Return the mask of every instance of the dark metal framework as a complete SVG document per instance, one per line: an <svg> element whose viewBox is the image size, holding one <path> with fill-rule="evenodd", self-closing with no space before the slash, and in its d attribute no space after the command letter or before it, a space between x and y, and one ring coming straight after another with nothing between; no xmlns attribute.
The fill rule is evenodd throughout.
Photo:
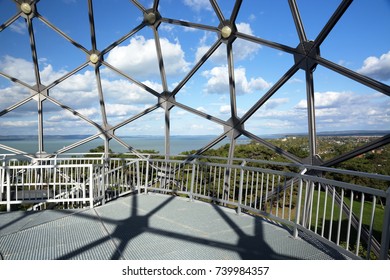
<svg viewBox="0 0 390 280"><path fill-rule="evenodd" d="M8 107L0 112L1 117L34 99L37 103L38 121L38 152L30 157L46 157L44 145L43 115L45 111L45 103L49 102L71 113L96 128L99 133L56 151L60 154L100 137L104 139L106 156L108 154L110 141L115 140L132 152L139 154L136 150L115 134L116 130L127 125L159 108L163 108L165 115L165 150L166 158L170 158L170 126L171 118L170 111L173 107L177 107L192 114L223 126L224 132L196 153L201 154L226 138L230 139L229 159L233 159L236 143L236 139L243 135L271 149L275 152L296 163L306 163L325 166L332 166L366 152L390 143L390 134L326 162L321 161L317 155L316 112L314 102L314 93L313 72L318 64L390 97L390 87L385 84L327 60L320 55L320 46L350 6L353 0L343 0L316 38L312 41L308 40L296 1L288 0L291 12L300 42L297 47L291 47L286 45L243 33L237 30L236 21L243 0L236 0L230 17L226 18L216 0L210 0L211 5L219 21L218 26L212 26L165 17L159 10L159 0L154 0L152 8L146 7L136 0L129 1L129 5L134 5L142 12L144 16L139 25L117 40L102 50L97 48L95 18L92 0L88 0L89 25L90 29L91 50L86 49L81 43L77 42L39 13L40 0L14 0L18 8L18 12L0 26L0 33L21 17L25 19L27 24L35 76L35 86L30 85L2 71L0 75L25 88L31 92L30 96ZM302 159L290 153L275 146L247 130L244 125L283 85L291 79L298 70L303 70L306 74L306 81L309 146L310 156L306 159ZM239 117L237 112L233 49L236 38L248 41L290 54L294 57L294 63L279 79L243 116ZM226 45L230 91L230 119L224 120L178 102L175 98L191 78L222 44ZM159 26L163 23L205 30L218 34L218 39L171 92L168 88L164 58L160 45ZM120 44L144 28L151 28L153 32L162 86L162 92L158 92L113 66L104 60L104 56ZM47 85L42 84L39 68L33 19L37 19L61 36L86 55L86 60L75 68L58 79ZM108 123L105 102L105 93L102 87L100 67L105 66L157 98L157 103L141 112L119 123L112 125ZM89 65L93 67L97 83L98 95L102 120L100 125L80 112L64 104L50 95L50 90ZM0 144L0 148L19 153L23 153L11 147Z"/></svg>

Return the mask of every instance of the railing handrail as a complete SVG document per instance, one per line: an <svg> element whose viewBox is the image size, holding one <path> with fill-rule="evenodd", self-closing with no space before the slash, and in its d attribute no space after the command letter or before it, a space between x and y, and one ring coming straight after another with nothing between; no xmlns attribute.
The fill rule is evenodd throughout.
<svg viewBox="0 0 390 280"><path fill-rule="evenodd" d="M279 166L291 167L295 167L303 170L305 168L310 171L330 172L335 173L356 176L375 179L382 180L390 182L390 176L376 173L371 173L360 171L350 170L337 168L327 167L316 165L301 164L289 162L285 162L271 161L255 159L235 158L231 158L231 162L237 161L251 163L263 164ZM193 155L171 155L170 158L183 158L183 160L177 159L166 159L165 155L159 154L147 154L145 153L141 155L147 156L151 156L148 159L155 161L180 162L187 163L185 162L190 162L195 159L223 160L227 161L226 157L211 156ZM102 160L105 153L94 153L70 153L62 154L60 155L66 157L59 157L56 154L54 157L36 158L35 157L34 161L47 161L54 160L58 161L73 160ZM145 158L139 158L135 155L130 153L122 153L121 158L111 157L110 156L109 160L121 160L125 159L140 160L148 160ZM81 158L74 158L67 156L77 155L84 156ZM98 155L102 157L84 157L87 155ZM123 157L126 155L133 156L133 158L129 157L129 158ZM15 154L6 154L6 156L12 156ZM165 157L160 159L155 157Z"/></svg>

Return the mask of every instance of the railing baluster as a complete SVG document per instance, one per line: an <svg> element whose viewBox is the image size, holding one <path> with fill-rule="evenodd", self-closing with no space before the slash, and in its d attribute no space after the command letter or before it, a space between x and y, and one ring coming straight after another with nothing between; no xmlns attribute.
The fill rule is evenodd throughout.
<svg viewBox="0 0 390 280"><path fill-rule="evenodd" d="M267 214L268 195L269 181L269 174L267 173L266 183L265 196L264 206L264 210Z"/></svg>
<svg viewBox="0 0 390 280"><path fill-rule="evenodd" d="M252 203L253 195L254 179L254 173L252 170L251 175L252 173L251 180L251 184L250 199L250 206L251 208L253 204Z"/></svg>
<svg viewBox="0 0 390 280"><path fill-rule="evenodd" d="M289 212L288 221L291 221L292 207L293 197L293 193L294 195L293 190L294 181L295 180L291 179L290 190L289 206Z"/></svg>
<svg viewBox="0 0 390 280"><path fill-rule="evenodd" d="M321 189L321 184L319 183L318 182L317 198L316 212L315 227L314 232L317 233L318 227L319 215L320 205Z"/></svg>
<svg viewBox="0 0 390 280"><path fill-rule="evenodd" d="M359 254L360 241L362 226L363 219L364 201L365 200L364 193L362 193L361 199L361 203L359 219L359 224L357 232L356 252L357 257Z"/></svg>
<svg viewBox="0 0 390 280"><path fill-rule="evenodd" d="M245 196L244 205L247 206L248 189L249 179L248 181L249 175L249 169L246 173L247 179L245 181L246 181L245 188ZM245 176L244 173L243 176ZM244 178L242 179L244 180Z"/></svg>
<svg viewBox="0 0 390 280"><path fill-rule="evenodd" d="M321 233L321 237L325 237L324 236L326 221L326 215L327 205L328 191L328 187L329 186L325 185L324 203L323 215L322 224Z"/></svg>
<svg viewBox="0 0 390 280"><path fill-rule="evenodd" d="M258 190L259 176L259 172L256 172L256 179L255 192L254 205L254 209L258 210L256 209L258 209L257 206L257 200L258 202L257 197Z"/></svg>
<svg viewBox="0 0 390 280"><path fill-rule="evenodd" d="M339 217L338 226L337 237L337 241L336 243L339 247L340 243L341 228L342 222L342 213L343 215L342 205L344 205L344 190L342 187L341 191L341 195L340 208Z"/></svg>
<svg viewBox="0 0 390 280"><path fill-rule="evenodd" d="M264 173L262 173L261 182L260 200L259 203L260 203L259 208L261 211L266 207L263 207L264 202L263 201L263 191L264 177Z"/></svg>
<svg viewBox="0 0 390 280"><path fill-rule="evenodd" d="M6 178L7 182L6 187L6 200L7 202L6 207L7 212L10 212L11 210L11 178L10 169L7 168L5 169L6 173Z"/></svg>
<svg viewBox="0 0 390 280"><path fill-rule="evenodd" d="M300 177L299 182L298 191L296 207L297 207L295 219L295 224L293 232L293 236L294 238L298 238L298 226L300 222L300 212L302 196L302 189L303 181Z"/></svg>
<svg viewBox="0 0 390 280"><path fill-rule="evenodd" d="M244 174L244 170L243 167L245 164L245 162L243 162L240 167L240 176L239 189L238 198L237 213L240 214L241 214L242 197L243 193Z"/></svg>
<svg viewBox="0 0 390 280"><path fill-rule="evenodd" d="M269 214L270 213L271 215L273 210L274 196L275 196L274 193L274 186L275 178L275 174L272 174L272 178L271 193L270 208Z"/></svg>
<svg viewBox="0 0 390 280"><path fill-rule="evenodd" d="M376 206L376 196L373 196L372 206L372 210L370 218L369 232L369 236L367 244L367 254L366 258L369 259L370 259L371 251L371 246L373 230Z"/></svg>
<svg viewBox="0 0 390 280"><path fill-rule="evenodd" d="M352 215L353 209L353 205L354 193L355 192L351 191L350 202L349 212L348 223L347 232L347 236L346 247L348 251L349 249L350 238L351 230Z"/></svg>
<svg viewBox="0 0 390 280"><path fill-rule="evenodd" d="M335 196L335 187L332 187L332 199L331 210L330 223L329 227L328 240L331 240L332 234L333 219L334 213Z"/></svg>
<svg viewBox="0 0 390 280"><path fill-rule="evenodd" d="M195 178L196 166L195 162L196 164L196 158L192 163L192 174L191 178L190 193L190 200L193 201L193 196L194 190Z"/></svg>

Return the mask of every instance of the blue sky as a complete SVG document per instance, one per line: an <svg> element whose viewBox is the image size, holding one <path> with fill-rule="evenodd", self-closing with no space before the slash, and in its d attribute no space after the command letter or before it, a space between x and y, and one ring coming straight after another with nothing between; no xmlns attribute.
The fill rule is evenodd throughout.
<svg viewBox="0 0 390 280"><path fill-rule="evenodd" d="M321 57L390 85L390 0L358 0L353 2L345 14L320 47ZM390 97L369 88L321 66L317 66L314 75L316 118L317 131L334 131L364 129L390 129ZM258 100L265 94L294 63L294 58L291 54L237 38L233 46L238 116L242 116ZM307 115L305 74L301 69L245 123L245 128L256 135L303 132L307 131ZM176 96L176 101L222 120L230 119L230 101L227 74L226 44L222 45L202 66ZM173 90L176 86L218 38L215 32L163 23L158 28L169 90ZM236 22L238 31L295 48L300 43L287 1L244 1ZM147 26L104 55L104 60L139 81L158 92L162 92L162 82L159 74L153 31ZM87 55L61 37L38 18L34 18L33 22L42 84L46 86L88 60ZM103 65L100 69L109 125L115 125L154 105L158 99ZM127 0L98 0L94 2L94 10L97 46L98 50L102 50L140 24L144 18L141 11ZM0 71L33 86L35 82L28 32L23 17L19 19L0 33ZM87 0L41 0L37 6L38 13L88 50L92 48L90 38ZM50 96L99 124L102 122L93 67L88 66L50 90ZM220 23L208 0L160 0L159 10L163 18L170 18L217 27ZM48 134L96 134L96 128L49 101L44 101L44 131ZM341 1L297 0L308 39L315 39ZM35 134L37 130L37 103L33 100L0 117L0 135ZM223 132L223 126L176 107L171 110L171 135L188 135L219 134ZM116 130L117 135L164 135L164 109L157 109L152 113ZM6 110L30 95L30 90L14 83L0 75L0 111ZM4 23L18 11L13 1L0 0L0 23ZM234 2L230 1L217 1L226 18L230 16ZM153 1L137 1L146 8L152 7Z"/></svg>

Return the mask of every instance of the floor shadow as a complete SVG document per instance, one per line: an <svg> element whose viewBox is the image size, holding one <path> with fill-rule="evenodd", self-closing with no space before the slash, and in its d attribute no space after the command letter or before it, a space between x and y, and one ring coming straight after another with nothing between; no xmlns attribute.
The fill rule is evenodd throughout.
<svg viewBox="0 0 390 280"><path fill-rule="evenodd" d="M131 196L132 202L130 205L130 215L128 218L121 220L115 220L101 217L96 210L95 213L106 231L107 235L97 240L60 257L59 259L62 260L72 259L83 252L91 249L109 240L115 244L115 249L110 258L112 260L124 259L123 252L129 242L136 237L149 229L149 218L172 201L175 198L172 196L165 200L146 215L138 215L138 195L135 194ZM114 225L115 229L111 234L110 231L105 225L106 223Z"/></svg>
<svg viewBox="0 0 390 280"><path fill-rule="evenodd" d="M139 236L145 233L150 233L157 236L169 238L168 242L182 241L196 245L201 245L206 246L210 249L211 257L219 256L217 252L230 251L232 256L237 255L244 260L287 260L298 259L292 255L286 255L275 251L267 242L265 234L264 225L267 221L257 217L253 217L253 228L250 234L246 233L244 228L241 228L224 209L220 206L212 204L212 208L217 214L217 219L223 222L227 226L226 230L233 232L238 238L235 244L230 241L224 240L222 236L218 236L218 230L213 232L215 238L189 233L188 229L184 233L174 227L170 228L170 224L166 225L162 228L152 226L150 220L161 210L166 207L175 199L181 199L174 196L163 196L163 201L157 201L157 205L153 204L150 210L146 211L140 207L139 202L140 196L144 196L144 194L135 194L128 197L131 200L117 208L101 208L102 212L97 208L90 210L73 213L74 217L95 220L99 225L103 227L102 236L92 240L77 240L84 244L71 251L55 258L62 260L73 259L82 259L86 256L90 256L92 254L84 254L88 251L101 249L97 248L105 243L109 245L104 247L107 252L98 252L100 256L106 256L103 258L114 260L132 258L128 255L134 249L130 243ZM178 256L183 252L175 252L176 249L168 248L168 250L172 249L172 252L167 252ZM200 221L205 227L210 221L206 219ZM140 245L143 246L153 249L153 243ZM154 257L164 257L165 253L160 251L161 255L155 255ZM124 209L130 212L124 213L115 213ZM190 204L182 207L188 207L192 209ZM122 219L116 217L124 216L127 217ZM178 246L177 250L185 249ZM48 238L58 238L52 236ZM173 221L172 225L177 221ZM269 234L267 227L267 234Z"/></svg>
<svg viewBox="0 0 390 280"><path fill-rule="evenodd" d="M290 256L277 253L268 245L264 236L263 223L267 221L265 221L259 217L253 217L254 229L253 235L246 234L242 229L231 220L221 207L213 204L214 209L235 232L239 236L239 240L237 244L237 251L240 255L241 259L246 260L292 260L297 258Z"/></svg>

